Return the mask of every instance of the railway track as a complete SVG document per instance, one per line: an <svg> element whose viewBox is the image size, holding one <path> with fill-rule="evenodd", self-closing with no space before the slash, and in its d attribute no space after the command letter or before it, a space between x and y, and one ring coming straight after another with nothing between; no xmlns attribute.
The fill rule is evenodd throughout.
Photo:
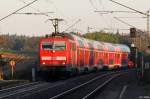
<svg viewBox="0 0 150 99"><path fill-rule="evenodd" d="M20 89L21 89L32 86L32 85L36 85L42 83L40 82L32 82L34 83L29 83L17 86L4 89L0 90L0 94L13 91Z"/></svg>
<svg viewBox="0 0 150 99"><path fill-rule="evenodd" d="M39 94L40 92L47 91L47 90L55 87L60 86L63 84L65 84L65 81L61 81L61 82L52 83L46 82L35 82L21 85L14 87L8 88L1 90L0 91L0 99L18 99L23 98L27 96L32 96L34 94ZM90 76L93 74L90 74L86 76ZM77 77L78 80L80 77L79 78ZM82 77L81 75L81 79ZM75 78L74 80L76 80Z"/></svg>
<svg viewBox="0 0 150 99"><path fill-rule="evenodd" d="M32 83L26 84L14 87L1 90L0 91L0 99L21 99L19 98L23 96L22 95L32 94L32 92L34 92L38 90L42 90L43 89L44 91L44 88L48 88L53 86L53 84L52 83L44 82L34 82ZM57 83L56 85L58 85Z"/></svg>
<svg viewBox="0 0 150 99"><path fill-rule="evenodd" d="M62 81L52 83L46 82L35 82L18 86L1 90L0 91L0 99L73 99L87 99L92 96L97 92L97 90L101 89L106 85L112 80L118 76L120 76L121 75L123 71L117 71L118 72L107 72L95 73L81 76L77 77ZM124 72L128 72L126 71L124 71Z"/></svg>
<svg viewBox="0 0 150 99"><path fill-rule="evenodd" d="M18 85L26 84L30 82L27 80L1 80L0 83L0 89L3 89L11 87Z"/></svg>
<svg viewBox="0 0 150 99"><path fill-rule="evenodd" d="M89 99L94 97L97 92L101 91L104 87L105 86L109 83L115 78L116 78L122 74L126 73L125 71L124 73L118 72L117 73L116 72L110 73L102 75L99 76L94 78L95 79L89 80L89 81L75 87L73 87L73 88L59 94L48 99Z"/></svg>

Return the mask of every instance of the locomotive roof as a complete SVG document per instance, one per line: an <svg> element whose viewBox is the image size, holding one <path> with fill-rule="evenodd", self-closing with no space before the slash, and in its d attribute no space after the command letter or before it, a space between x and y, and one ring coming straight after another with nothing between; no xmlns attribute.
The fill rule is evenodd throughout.
<svg viewBox="0 0 150 99"><path fill-rule="evenodd" d="M81 37L78 36L73 34L65 33L57 33L59 34L55 34L48 37L65 37L71 39L71 40L75 40L75 42L79 45L77 46L84 47L92 49L98 49L102 50L115 51L115 49L120 49L120 51L125 52L130 52L130 50L128 46L121 44L116 44L103 42L91 40Z"/></svg>

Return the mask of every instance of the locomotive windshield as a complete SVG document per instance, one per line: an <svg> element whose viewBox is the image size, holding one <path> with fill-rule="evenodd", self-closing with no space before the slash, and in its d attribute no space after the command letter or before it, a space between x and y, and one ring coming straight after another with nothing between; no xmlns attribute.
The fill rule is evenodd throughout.
<svg viewBox="0 0 150 99"><path fill-rule="evenodd" d="M47 50L65 50L66 49L66 45L65 41L50 41L46 42L42 42L42 49Z"/></svg>

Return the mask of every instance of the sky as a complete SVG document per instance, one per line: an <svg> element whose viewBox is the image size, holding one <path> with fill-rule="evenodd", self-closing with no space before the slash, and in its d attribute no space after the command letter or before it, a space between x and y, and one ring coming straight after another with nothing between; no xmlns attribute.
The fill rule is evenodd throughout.
<svg viewBox="0 0 150 99"><path fill-rule="evenodd" d="M89 32L104 30L110 32L116 32L118 28L119 30L120 28L120 32L125 32L129 33L129 31L127 30L121 30L124 29L128 29L131 27L121 22L120 22L113 17L120 17L119 19L123 20L123 21L136 27L143 30L146 30L146 18L142 18L147 16L137 13L112 13L102 14L94 11L133 11L114 3L109 0L38 0L38 1L27 7L18 12L19 13L24 13L29 12L36 13L55 12L53 13L48 13L49 17L48 17L44 15L26 15L14 14L11 16L1 21L0 22L0 33L3 34L15 34L19 35L38 36L42 36L46 34L51 34L54 30L53 26L51 21L48 21L48 19L55 18L60 18L65 20L59 23L59 31L62 32L75 23L76 23L73 27L69 28L66 32L79 32L82 34L87 33L87 28L90 27ZM33 1L34 0L0 0L0 19L17 10L25 5L27 4L23 3L24 2L29 3ZM140 11L145 12L150 9L150 0L114 0L120 3ZM122 17L135 17L133 18L120 18ZM105 30L105 28L111 29L109 30ZM76 21L81 20L78 22Z"/></svg>

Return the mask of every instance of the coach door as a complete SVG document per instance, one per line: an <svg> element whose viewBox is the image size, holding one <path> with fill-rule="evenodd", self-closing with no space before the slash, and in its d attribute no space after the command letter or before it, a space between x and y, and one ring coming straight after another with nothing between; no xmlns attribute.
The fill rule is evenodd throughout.
<svg viewBox="0 0 150 99"><path fill-rule="evenodd" d="M94 64L93 63L94 54L92 50L90 52L90 56L89 63L90 61L90 66Z"/></svg>
<svg viewBox="0 0 150 99"><path fill-rule="evenodd" d="M120 54L117 52L115 55L116 65L120 65Z"/></svg>
<svg viewBox="0 0 150 99"><path fill-rule="evenodd" d="M75 55L76 50L75 43L69 43L71 44L70 49L70 62L72 66L75 64L76 58L76 53Z"/></svg>

